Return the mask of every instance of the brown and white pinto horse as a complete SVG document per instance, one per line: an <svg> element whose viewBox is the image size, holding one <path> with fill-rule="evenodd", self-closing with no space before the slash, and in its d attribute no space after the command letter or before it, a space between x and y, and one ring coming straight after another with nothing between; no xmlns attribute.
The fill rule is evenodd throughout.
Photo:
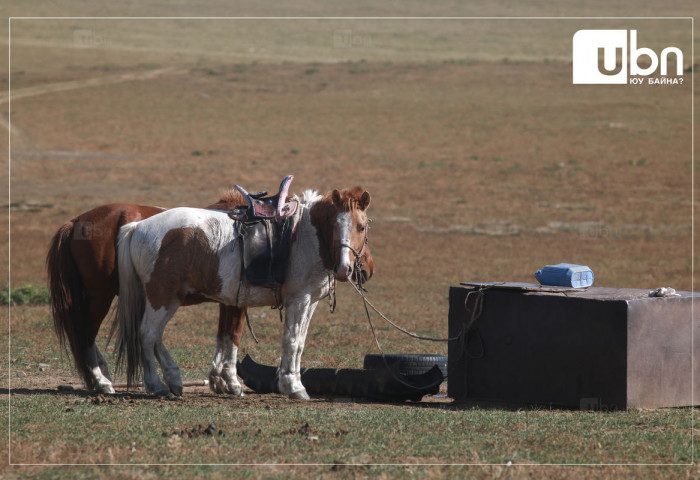
<svg viewBox="0 0 700 480"><path fill-rule="evenodd" d="M118 237L119 298L117 312L119 360L127 359L127 383L133 383L142 365L144 387L147 392L161 395L170 392L179 395L183 392L179 368L163 345L162 336L166 324L189 295L201 295L226 305L242 307L281 305L285 314L281 362L278 374L278 389L292 398L309 399L300 379L300 362L310 319L319 301L330 294L335 280L346 281L352 278L356 255L361 254L367 239L369 193L357 187L322 196L308 190L300 197L294 197L299 204L295 214L293 240L284 283L275 291L269 288L251 286L242 275L242 246L238 239L239 222L233 220L225 213L206 209L176 208L139 222L130 223L121 228ZM237 346L232 346L225 354L235 376ZM155 359L160 363L165 384L159 378Z"/></svg>
<svg viewBox="0 0 700 480"><path fill-rule="evenodd" d="M88 389L109 393L114 393L108 366L94 341L118 291L119 284L116 260L116 237L120 227L128 223L144 219L167 210L160 207L133 204L116 203L101 206L83 213L61 226L51 241L46 261L51 295L51 309L56 333L62 346L69 345L77 372ZM222 350L229 344L240 346L243 325L241 309L220 304L219 325L216 338L217 349L209 375L210 387L215 393L237 393L237 381L229 375L228 368L223 362ZM221 197L219 201L207 208L229 210L244 203L238 192L232 190ZM368 247L364 253L363 275L367 279L372 276L375 265ZM191 296L182 305L192 305L209 300L203 297Z"/></svg>

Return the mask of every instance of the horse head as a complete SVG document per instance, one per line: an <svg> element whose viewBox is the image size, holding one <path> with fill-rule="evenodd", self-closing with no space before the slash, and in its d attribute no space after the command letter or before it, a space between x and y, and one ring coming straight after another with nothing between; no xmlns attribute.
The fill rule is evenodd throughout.
<svg viewBox="0 0 700 480"><path fill-rule="evenodd" d="M361 276L368 279L373 273L373 262L367 246L367 238L369 220L366 212L371 200L370 194L358 186L344 190L336 190L325 196L312 207L311 218L319 239L320 254L325 268L334 273L336 280L347 281L351 278L358 280ZM358 272L357 265L361 265Z"/></svg>

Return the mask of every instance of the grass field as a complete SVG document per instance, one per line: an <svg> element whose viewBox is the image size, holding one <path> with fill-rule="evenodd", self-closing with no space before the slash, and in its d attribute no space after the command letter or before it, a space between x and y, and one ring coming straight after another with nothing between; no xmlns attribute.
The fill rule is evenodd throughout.
<svg viewBox="0 0 700 480"><path fill-rule="evenodd" d="M571 35L580 28L638 28L645 45L658 50L672 43L690 53L690 20L391 20L226 20L22 20L12 22L12 68L4 82L11 81L11 252L9 266L0 269L13 288L45 285L44 259L49 239L64 221L99 204L121 201L169 206L210 204L234 182L253 189L272 189L288 172L296 175L293 191L362 185L372 193L370 242L378 271L368 286L372 301L406 328L423 334L446 336L448 287L463 281L534 281L532 274L543 265L564 261L590 265L600 286L692 289L692 232L691 73L677 86L587 86L571 84ZM205 388L189 389L182 398L154 399L124 391L108 399L79 390L60 394L57 384L78 384L69 358L59 351L46 305L13 306L0 328L11 327L9 352L0 353L8 369L0 372L3 397L11 387L9 448L12 464L39 464L0 470L7 478L125 478L151 476L225 478L237 468L200 464L263 463L283 465L240 468L243 477L464 477L685 477L699 474L692 462L692 410L687 408L598 413L536 407L517 409L436 399L404 404L376 404L337 398L314 398L309 404L251 392L239 399L214 395ZM364 354L376 351L362 307L350 288L340 289L334 316L321 304L312 320L303 364L339 368L361 366ZM167 328L165 340L187 379L205 378L214 344L216 306L182 308ZM280 327L274 310L255 309L253 322L260 345L244 335L241 353L273 365L279 356ZM446 353L446 347L420 343L378 324L379 339L386 351ZM567 15L671 15L651 8L614 10L595 2ZM479 15L542 15L544 9L500 9L485 3ZM434 13L414 4L412 15L441 15L454 5L439 6ZM389 15L391 7L368 5L362 15ZM679 2L673 15L692 15L692 2ZM196 432L212 423L225 434L211 437ZM296 10L289 7L279 15L307 15L311 2ZM239 15L274 14L245 6ZM127 465L55 467L53 463ZM7 210L1 214L0 234L7 235ZM161 15L158 9L145 7L138 15ZM7 120L9 106L5 95L0 111ZM64 2L64 12L78 11L76 3ZM197 15L221 15L202 6ZM623 466L619 464L677 464L673 466Z"/></svg>

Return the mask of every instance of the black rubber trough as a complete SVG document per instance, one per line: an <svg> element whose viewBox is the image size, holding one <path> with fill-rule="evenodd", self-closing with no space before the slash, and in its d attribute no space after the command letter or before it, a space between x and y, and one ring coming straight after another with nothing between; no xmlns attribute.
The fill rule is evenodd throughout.
<svg viewBox="0 0 700 480"><path fill-rule="evenodd" d="M301 370L301 381L310 395L336 395L380 401L420 401L423 396L437 394L441 383L445 378L438 364L421 375L405 375L400 373L398 365L394 364L371 370L357 369L308 368ZM237 373L243 380L246 386L259 393L279 393L277 382L278 367L263 365L257 363L247 354L244 359L237 363Z"/></svg>

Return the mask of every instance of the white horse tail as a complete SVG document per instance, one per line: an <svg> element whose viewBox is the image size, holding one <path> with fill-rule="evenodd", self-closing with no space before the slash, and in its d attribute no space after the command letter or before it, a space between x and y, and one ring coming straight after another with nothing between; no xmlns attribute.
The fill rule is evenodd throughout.
<svg viewBox="0 0 700 480"><path fill-rule="evenodd" d="M118 353L117 364L120 369L123 365L124 359L126 360L127 388L131 388L137 378L141 365L141 350L140 327L145 308L145 295L142 283L133 265L131 253L131 239L138 222L132 222L121 227L117 237L117 255L119 282L118 301L113 329L117 331L116 349Z"/></svg>

